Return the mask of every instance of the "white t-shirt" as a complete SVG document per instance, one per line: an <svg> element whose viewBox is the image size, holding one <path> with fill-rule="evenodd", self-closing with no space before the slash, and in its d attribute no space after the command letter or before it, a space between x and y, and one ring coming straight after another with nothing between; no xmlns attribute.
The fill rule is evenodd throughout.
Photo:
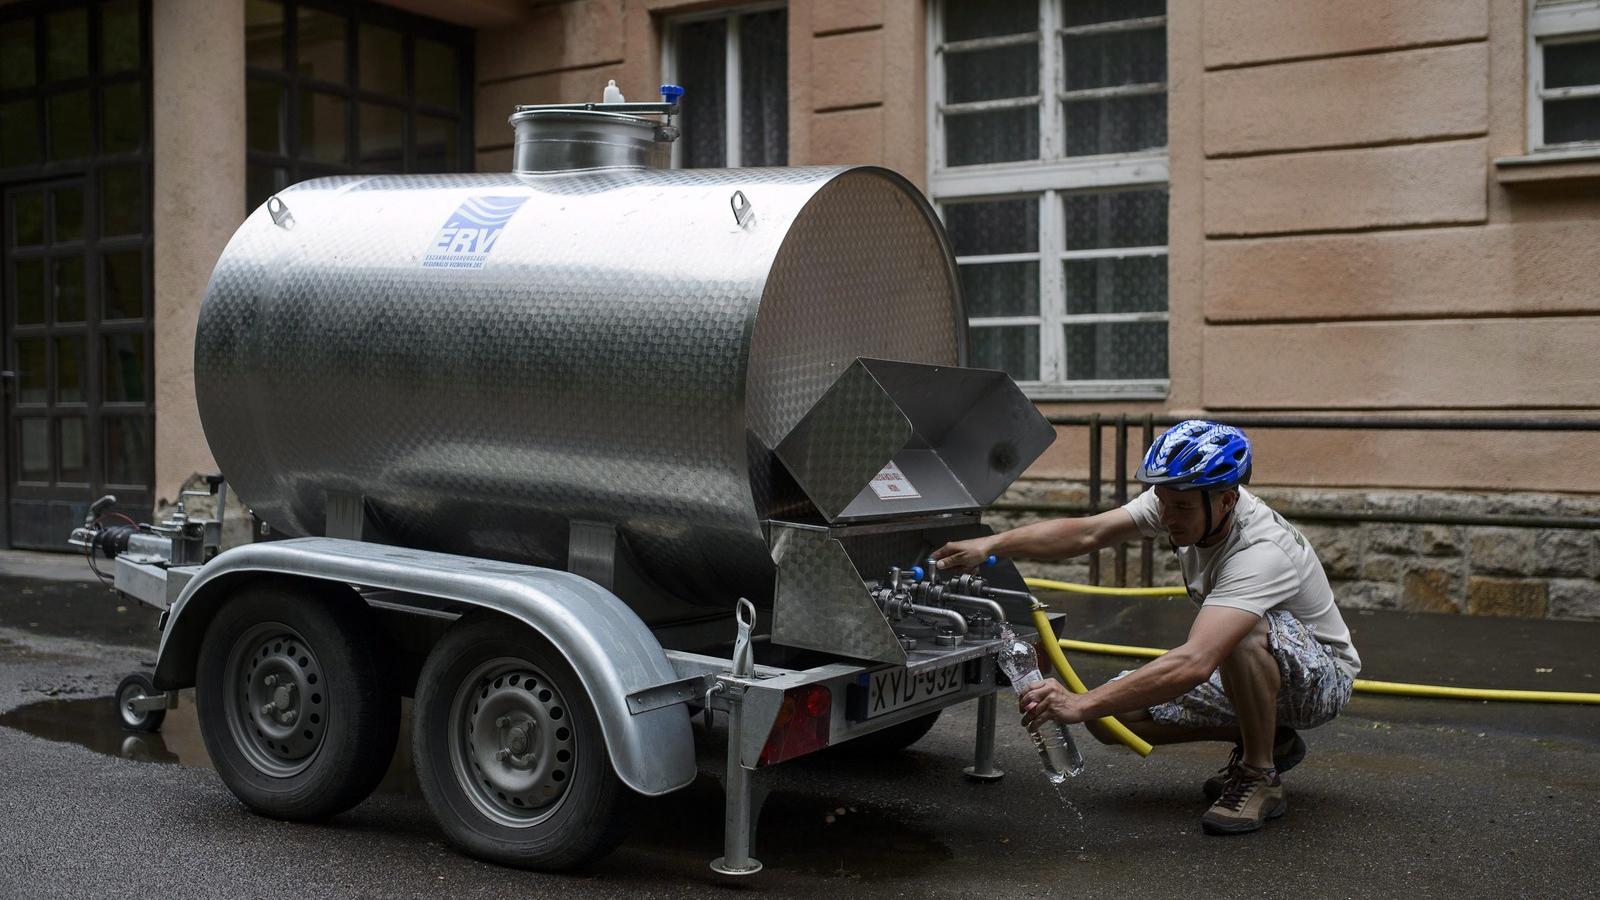
<svg viewBox="0 0 1600 900"><path fill-rule="evenodd" d="M1242 487L1228 537L1212 546L1175 548L1190 597L1197 605L1235 608L1261 616L1273 609L1284 609L1309 628L1319 642L1327 646L1339 667L1353 678L1362 665L1319 559L1303 535L1261 500ZM1146 490L1122 508L1130 513L1143 536L1169 543L1167 534L1159 519L1159 503L1154 490Z"/></svg>

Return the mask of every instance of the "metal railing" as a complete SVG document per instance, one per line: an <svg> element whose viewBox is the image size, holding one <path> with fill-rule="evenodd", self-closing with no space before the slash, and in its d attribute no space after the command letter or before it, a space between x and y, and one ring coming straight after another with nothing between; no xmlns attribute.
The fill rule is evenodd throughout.
<svg viewBox="0 0 1600 900"><path fill-rule="evenodd" d="M1088 428L1088 505L1040 501L999 501L991 508L1011 512L1028 512L1055 515L1090 515L1113 507L1104 504L1103 430L1113 428L1114 477L1111 482L1114 507L1129 501L1128 463L1130 431L1138 429L1141 450L1153 442L1156 427L1175 425L1185 418L1167 415L1048 415L1051 425ZM1584 432L1600 434L1600 419L1573 417L1446 417L1357 415L1247 414L1217 417L1220 422L1248 429L1410 430L1419 431L1523 431ZM1318 509L1279 508L1284 517L1302 521L1349 523L1361 522L1600 530L1600 516L1564 516L1499 514L1413 513L1358 509L1334 511ZM1153 540L1141 541L1139 584L1153 585ZM1115 584L1127 585L1128 545L1123 544L1113 550ZM1088 555L1089 582L1100 585L1102 578L1101 551Z"/></svg>

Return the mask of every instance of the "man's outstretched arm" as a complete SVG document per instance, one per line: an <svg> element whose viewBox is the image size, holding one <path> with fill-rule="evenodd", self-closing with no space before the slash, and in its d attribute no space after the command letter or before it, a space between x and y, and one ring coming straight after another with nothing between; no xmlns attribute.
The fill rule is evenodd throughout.
<svg viewBox="0 0 1600 900"><path fill-rule="evenodd" d="M1203 607L1198 614L1185 643L1139 668L1124 678L1108 683L1081 695L1074 694L1058 681L1048 679L1035 684L1018 697L1024 724L1031 728L1047 719L1072 724L1143 709L1172 700L1209 678L1240 642L1256 625L1260 617L1251 612L1227 607Z"/></svg>
<svg viewBox="0 0 1600 900"><path fill-rule="evenodd" d="M976 567L990 555L1050 560L1071 558L1141 537L1131 513L1119 508L1086 517L1047 520L985 537L948 543L931 554L941 569L962 569Z"/></svg>

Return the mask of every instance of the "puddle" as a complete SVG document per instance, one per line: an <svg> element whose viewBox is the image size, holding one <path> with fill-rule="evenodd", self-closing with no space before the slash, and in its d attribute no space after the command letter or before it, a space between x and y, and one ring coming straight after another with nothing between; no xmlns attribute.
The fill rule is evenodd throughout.
<svg viewBox="0 0 1600 900"><path fill-rule="evenodd" d="M791 872L871 880L903 877L953 859L953 853L932 829L919 826L914 811L786 789L804 774L803 768L757 775L756 787L759 815L754 855L766 865ZM41 700L0 715L0 725L53 741L73 743L101 754L146 763L212 768L199 731L192 690L184 690L178 708L169 711L158 733L124 731L109 697ZM636 814L637 823L620 850L644 854L673 867L689 859L699 868L721 853L724 806L720 781L704 770L693 784L668 796L644 800ZM401 740L378 794L421 799L410 757L410 700L402 702ZM720 740L713 740L701 753L702 765L719 772L723 761ZM767 780L786 784L761 796Z"/></svg>
<svg viewBox="0 0 1600 900"><path fill-rule="evenodd" d="M30 703L0 715L0 727L15 729L47 740L77 744L101 754L141 762L201 768L213 768L200 735L192 690L183 690L178 709L169 710L159 732L134 732L123 729L111 698L53 699ZM409 739L409 701L403 703L400 737L395 756L377 792L390 795L422 798L411 763Z"/></svg>

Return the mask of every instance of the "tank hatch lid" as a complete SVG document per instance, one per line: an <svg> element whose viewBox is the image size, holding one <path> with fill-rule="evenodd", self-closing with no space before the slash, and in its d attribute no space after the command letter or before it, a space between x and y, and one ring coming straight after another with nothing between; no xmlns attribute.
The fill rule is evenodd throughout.
<svg viewBox="0 0 1600 900"><path fill-rule="evenodd" d="M974 511L994 501L1054 441L1055 431L1005 372L860 358L855 360L777 446L776 454L827 522L840 523L936 512Z"/></svg>

